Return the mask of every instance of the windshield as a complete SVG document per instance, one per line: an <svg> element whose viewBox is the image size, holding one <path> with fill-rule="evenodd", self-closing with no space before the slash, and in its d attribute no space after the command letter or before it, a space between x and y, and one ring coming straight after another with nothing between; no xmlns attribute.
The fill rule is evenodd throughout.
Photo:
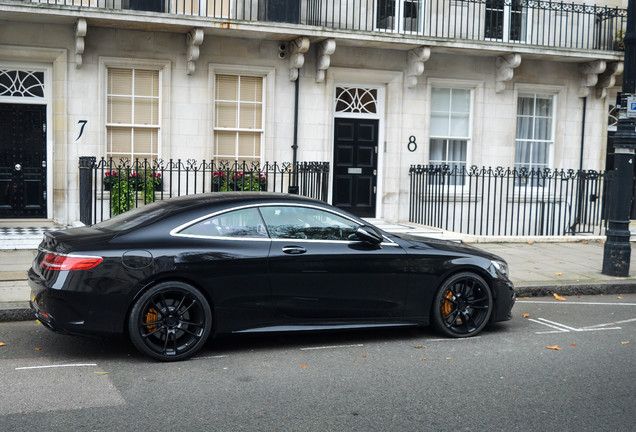
<svg viewBox="0 0 636 432"><path fill-rule="evenodd" d="M159 219L170 212L170 206L162 206L159 201L148 205L145 205L113 217L97 224L93 225L94 228L106 231L125 231L139 226L147 222L151 222Z"/></svg>

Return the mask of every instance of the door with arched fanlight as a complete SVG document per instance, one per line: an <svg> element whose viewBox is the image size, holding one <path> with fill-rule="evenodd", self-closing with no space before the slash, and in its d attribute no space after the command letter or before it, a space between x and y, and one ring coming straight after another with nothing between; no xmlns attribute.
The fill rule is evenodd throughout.
<svg viewBox="0 0 636 432"><path fill-rule="evenodd" d="M354 87L336 86L336 106L334 124L333 194L332 204L360 217L376 217L376 209L378 166L379 119L378 114L378 89Z"/></svg>
<svg viewBox="0 0 636 432"><path fill-rule="evenodd" d="M44 79L45 75L44 71L21 70L10 68L0 68L0 218L47 218L47 142L46 138L47 116L47 108L44 89Z"/></svg>

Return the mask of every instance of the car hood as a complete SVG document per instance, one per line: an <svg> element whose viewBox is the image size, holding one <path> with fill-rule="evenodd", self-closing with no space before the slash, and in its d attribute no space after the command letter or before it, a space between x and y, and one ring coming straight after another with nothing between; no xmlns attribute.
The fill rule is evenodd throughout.
<svg viewBox="0 0 636 432"><path fill-rule="evenodd" d="M418 248L442 250L455 253L475 255L491 260L505 261L504 259L496 255L473 246L458 242L419 236L404 234L394 236L408 243L411 247ZM407 249L408 251L408 245L405 245Z"/></svg>

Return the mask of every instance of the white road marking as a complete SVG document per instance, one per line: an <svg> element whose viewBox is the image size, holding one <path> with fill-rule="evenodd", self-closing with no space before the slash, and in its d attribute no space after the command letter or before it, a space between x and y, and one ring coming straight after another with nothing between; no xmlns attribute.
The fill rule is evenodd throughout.
<svg viewBox="0 0 636 432"><path fill-rule="evenodd" d="M568 332L580 332L595 331L612 330L616 330L623 329L620 327L604 327L608 325L614 325L618 323L603 324L598 326L591 326L580 328L576 328L568 326L542 318L536 319L530 319L528 320L552 328L557 331L543 332L534 332L537 334L544 334Z"/></svg>
<svg viewBox="0 0 636 432"><path fill-rule="evenodd" d="M598 302L587 302L565 301L543 301L521 300L517 299L517 303L522 303L545 304L554 304L565 305L569 304L574 305L603 305L610 306L608 305L615 306L636 306L636 303L620 303Z"/></svg>
<svg viewBox="0 0 636 432"><path fill-rule="evenodd" d="M551 328L557 329L557 331L553 332L534 332L537 334L551 333L564 332L568 332L568 330L545 323L534 319L529 319L529 321L530 321L547 326Z"/></svg>
<svg viewBox="0 0 636 432"><path fill-rule="evenodd" d="M313 350L332 349L342 348L357 347L362 347L365 345L361 344L354 344L352 345L344 345L328 346L310 347L300 348L300 350Z"/></svg>
<svg viewBox="0 0 636 432"><path fill-rule="evenodd" d="M482 337L480 336L471 336L473 337L463 338L449 338L431 339L427 339L427 342L453 342L468 341L472 340L479 339Z"/></svg>
<svg viewBox="0 0 636 432"><path fill-rule="evenodd" d="M97 364L93 363L88 363L84 364L70 364L48 365L38 366L22 367L18 367L14 369L16 370L21 370L38 369L53 368L74 367L82 367L97 366Z"/></svg>
<svg viewBox="0 0 636 432"><path fill-rule="evenodd" d="M219 355L215 356L207 356L197 357L193 357L189 360L193 360L210 359L215 359L227 357L226 355Z"/></svg>
<svg viewBox="0 0 636 432"><path fill-rule="evenodd" d="M622 324L626 323L635 322L636 320L636 318L632 319L631 319L613 322L611 323L601 324L585 327L592 329L590 328L604 327L612 325Z"/></svg>

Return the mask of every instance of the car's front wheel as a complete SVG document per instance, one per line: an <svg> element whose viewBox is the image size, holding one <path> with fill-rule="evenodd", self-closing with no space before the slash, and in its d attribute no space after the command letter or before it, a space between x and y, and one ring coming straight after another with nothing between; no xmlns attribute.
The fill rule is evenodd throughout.
<svg viewBox="0 0 636 432"><path fill-rule="evenodd" d="M485 280L478 275L470 272L464 272L452 276L444 282L434 298L432 313L433 323L438 330L449 337L469 337L477 334L486 326L492 313L493 301L491 290Z"/></svg>
<svg viewBox="0 0 636 432"><path fill-rule="evenodd" d="M141 352L155 359L163 361L175 361L182 360L195 354L205 343L211 332L212 326L212 314L211 309L205 297L195 288L183 282L174 281L159 283L144 293L135 303L129 316L128 327L131 340L136 348Z"/></svg>

